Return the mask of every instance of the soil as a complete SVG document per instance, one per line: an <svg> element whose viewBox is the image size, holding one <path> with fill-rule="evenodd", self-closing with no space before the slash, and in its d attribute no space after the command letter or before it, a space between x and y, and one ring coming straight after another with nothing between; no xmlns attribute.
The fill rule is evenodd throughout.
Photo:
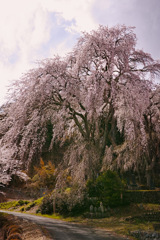
<svg viewBox="0 0 160 240"><path fill-rule="evenodd" d="M6 230L7 232L7 225L11 227L13 224L13 226L17 226L20 229L22 229L22 233L21 236L23 240L49 240L53 239L49 236L47 231L41 227L36 224L32 222L27 220L28 219L24 219L11 215L6 214L2 216L0 214L0 222L2 223L2 219L4 220L5 218L5 222L2 224L0 226L0 240L3 240L3 235Z"/></svg>

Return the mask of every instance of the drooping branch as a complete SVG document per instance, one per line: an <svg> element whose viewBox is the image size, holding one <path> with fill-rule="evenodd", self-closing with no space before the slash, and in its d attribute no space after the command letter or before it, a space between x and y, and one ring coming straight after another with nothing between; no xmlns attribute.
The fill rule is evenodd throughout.
<svg viewBox="0 0 160 240"><path fill-rule="evenodd" d="M13 161L17 155L21 161L32 161L34 157L41 154L46 140L46 124L49 120L53 126L51 143L55 143L57 139L63 143L68 137L73 137L77 145L79 140L82 143L94 146L93 149L98 149L99 159L105 156L107 148L111 153L111 146L114 152L118 146L121 151L114 162L110 160L109 165L111 166L116 164L124 169L131 168L137 168L141 166L140 161L144 160L149 147L149 142L155 134L155 139L159 139L160 132L159 121L159 91L157 85L156 87L158 94L153 89L153 81L156 74L160 75L160 62L152 59L150 55L140 50L136 50L136 37L132 29L125 26L118 26L110 28L101 26L97 30L90 33L84 33L71 53L65 58L56 57L43 61L40 67L29 72L19 81L14 83L10 104L7 108L6 122L0 123L0 127L3 133L0 147L5 147L13 150ZM156 97L151 96L154 91ZM155 156L158 151L156 147ZM118 143L118 136L120 139Z"/></svg>

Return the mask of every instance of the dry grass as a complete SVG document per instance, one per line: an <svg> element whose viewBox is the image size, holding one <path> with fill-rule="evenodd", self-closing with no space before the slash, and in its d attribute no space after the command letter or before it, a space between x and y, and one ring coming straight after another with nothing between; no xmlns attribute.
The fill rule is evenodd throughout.
<svg viewBox="0 0 160 240"><path fill-rule="evenodd" d="M68 217L64 218L64 217L58 214L54 215L45 215L42 216L53 218L55 219L59 219L70 222L78 223L96 228L107 229L105 230L115 232L118 234L124 235L128 235L129 236L131 231L140 230L150 231L154 231L153 226L153 222L149 222L144 219L136 219L131 221L127 221L127 219L131 219L136 216L141 216L149 211L155 211L155 212L160 210L160 205L156 204L132 204L128 206L112 209L110 211L110 217L96 219L86 218L82 216L74 217ZM39 215L43 215L37 214Z"/></svg>

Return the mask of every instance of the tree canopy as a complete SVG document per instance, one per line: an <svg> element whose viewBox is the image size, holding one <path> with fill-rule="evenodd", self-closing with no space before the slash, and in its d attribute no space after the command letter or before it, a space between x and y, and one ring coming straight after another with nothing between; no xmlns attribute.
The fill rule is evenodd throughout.
<svg viewBox="0 0 160 240"><path fill-rule="evenodd" d="M160 87L154 83L154 79L160 74L160 62L153 59L151 55L141 50L136 50L136 36L132 27L120 26L116 26L111 28L100 26L98 29L89 33L84 33L79 39L73 50L64 58L57 56L40 62L36 69L32 69L12 85L10 100L5 118L5 122L1 120L0 125L5 131L1 137L1 161L10 162L16 161L23 163L24 168L28 168L31 161L35 158L40 158L47 140L48 128L49 123L52 127L52 131L48 150L53 148L53 145L57 143L62 146L67 140L69 143L61 163L70 168L73 175L78 178L84 178L89 174L95 174L99 171L110 168L124 170L133 169L137 171L151 166L152 162L157 160L160 155L159 145L160 141ZM77 171L77 164L79 168Z"/></svg>

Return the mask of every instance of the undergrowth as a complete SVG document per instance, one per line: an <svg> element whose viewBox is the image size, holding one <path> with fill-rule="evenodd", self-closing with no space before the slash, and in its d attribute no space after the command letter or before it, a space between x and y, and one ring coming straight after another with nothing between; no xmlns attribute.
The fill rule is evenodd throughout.
<svg viewBox="0 0 160 240"><path fill-rule="evenodd" d="M32 201L24 200L12 201L4 202L0 203L0 209L11 210L18 209L16 210L24 211L28 211L35 206L39 206L41 203L43 199L43 198L43 197L36 200Z"/></svg>

